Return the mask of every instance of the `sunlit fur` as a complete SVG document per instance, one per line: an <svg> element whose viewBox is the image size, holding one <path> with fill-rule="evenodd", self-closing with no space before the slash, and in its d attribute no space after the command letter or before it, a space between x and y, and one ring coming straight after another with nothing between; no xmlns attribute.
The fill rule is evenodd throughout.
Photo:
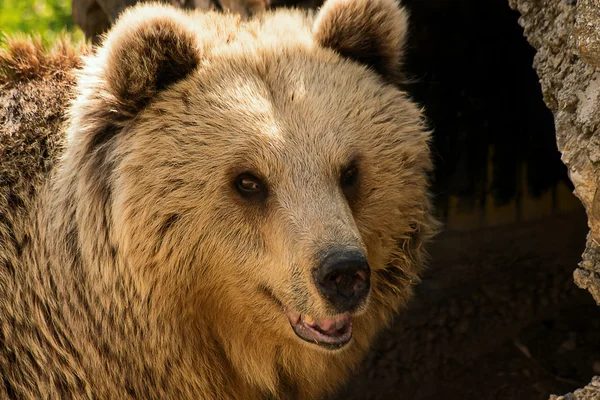
<svg viewBox="0 0 600 400"><path fill-rule="evenodd" d="M420 110L395 84L406 27L406 14L391 0L329 0L315 16L292 10L261 14L246 23L233 15L186 13L155 4L138 6L125 13L95 53L85 58L64 128L64 148L50 176L29 194L22 190L10 201L7 189L0 188L0 357L0 396L99 398L187 398L200 399L320 398L343 384L365 354L375 335L409 299L424 261L423 243L434 233L426 177L432 165ZM323 252L336 246L364 250L372 271L372 289L367 303L353 319L353 340L341 350L331 352L297 338L282 309L283 305L318 318L334 313L317 292L311 274ZM261 178L269 189L265 199L257 202L242 198L234 187L235 176L249 172ZM358 167L358 187L352 197L346 198L339 184L341 170L352 162ZM18 69L7 56L0 63ZM375 51L363 43L379 43Z"/></svg>

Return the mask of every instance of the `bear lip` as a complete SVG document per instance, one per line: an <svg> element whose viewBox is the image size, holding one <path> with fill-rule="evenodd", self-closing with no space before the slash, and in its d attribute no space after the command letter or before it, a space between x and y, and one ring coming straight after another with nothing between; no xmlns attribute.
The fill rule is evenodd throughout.
<svg viewBox="0 0 600 400"><path fill-rule="evenodd" d="M341 314L331 317L317 319L307 316L286 308L285 312L289 320L291 326L297 336L303 340L320 346L329 350L335 350L343 347L350 342L352 335L352 319L350 313Z"/></svg>

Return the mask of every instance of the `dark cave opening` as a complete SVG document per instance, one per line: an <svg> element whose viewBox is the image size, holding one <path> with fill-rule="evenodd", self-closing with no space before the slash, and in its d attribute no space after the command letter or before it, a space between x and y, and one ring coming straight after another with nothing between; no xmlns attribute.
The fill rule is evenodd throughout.
<svg viewBox="0 0 600 400"><path fill-rule="evenodd" d="M488 194L494 198L494 204L500 206L516 200L518 215L526 211L518 210L519 198L526 196L538 198L549 192L556 212L557 186L561 183L572 189L555 143L553 116L543 103L540 86L532 65L535 52L524 39L521 27L517 23L518 13L510 9L505 0L474 1L470 0L404 0L411 15L411 28L406 57L406 73L411 82L406 88L423 107L434 133L433 150L437 160L434 178L434 192L440 215L447 215L450 198L455 196L461 209L483 208ZM519 215L519 220L527 216Z"/></svg>

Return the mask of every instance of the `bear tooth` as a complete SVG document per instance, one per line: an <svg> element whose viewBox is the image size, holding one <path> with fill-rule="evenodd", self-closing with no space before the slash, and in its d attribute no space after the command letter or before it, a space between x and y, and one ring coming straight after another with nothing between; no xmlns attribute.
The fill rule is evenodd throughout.
<svg viewBox="0 0 600 400"><path fill-rule="evenodd" d="M311 325L314 324L315 320L310 316L306 315L308 316L304 316L304 320L307 324Z"/></svg>

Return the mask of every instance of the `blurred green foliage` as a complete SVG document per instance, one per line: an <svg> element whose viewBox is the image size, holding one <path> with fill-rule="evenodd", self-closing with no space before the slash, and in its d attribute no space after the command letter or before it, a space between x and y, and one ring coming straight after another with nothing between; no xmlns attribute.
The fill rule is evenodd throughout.
<svg viewBox="0 0 600 400"><path fill-rule="evenodd" d="M83 38L83 34L79 28L75 25L71 16L71 0L0 0L0 32L2 35L0 42L4 42L4 37L7 35L12 36L20 32L30 35L40 35L46 44L51 44L62 31L66 31L76 39L78 40Z"/></svg>

